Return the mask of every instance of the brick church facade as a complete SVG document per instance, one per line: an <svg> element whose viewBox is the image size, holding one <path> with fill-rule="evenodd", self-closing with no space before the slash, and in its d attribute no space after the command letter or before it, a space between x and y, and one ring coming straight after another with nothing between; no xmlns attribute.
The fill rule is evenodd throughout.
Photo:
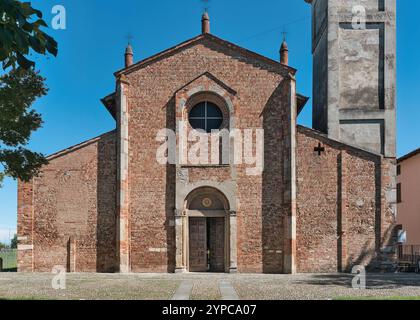
<svg viewBox="0 0 420 320"><path fill-rule="evenodd" d="M128 46L125 56L125 68L116 73L116 90L101 101L117 122L115 130L52 155L39 176L26 183L20 182L18 189L18 270L24 272L50 272L55 265L65 266L68 272L244 272L258 273L347 272L356 264L377 270L391 270L395 261L395 2L388 0L382 8L381 1L306 0L312 5L313 25L314 90L314 129L297 125L297 117L309 99L297 93L296 70L288 65L288 47L282 43L280 61L274 61L212 35L208 14L203 14L201 35L137 63L133 63L133 50ZM195 163L182 156L194 147L192 141L181 144L180 132L193 135L196 129L204 129L198 136L211 140L210 128L242 133L252 128L251 154L263 153L263 170L251 173L254 164L246 161L236 162L234 154L244 154L250 145L238 143L230 134L226 140L219 137L216 144L222 156L209 164ZM359 2L367 5L368 17L367 29L350 29L352 6ZM168 147L164 155L171 159L170 136L160 139L157 133L164 128L175 133L175 162L159 163L157 155L164 142ZM351 52L350 46L358 46L364 53Z"/></svg>

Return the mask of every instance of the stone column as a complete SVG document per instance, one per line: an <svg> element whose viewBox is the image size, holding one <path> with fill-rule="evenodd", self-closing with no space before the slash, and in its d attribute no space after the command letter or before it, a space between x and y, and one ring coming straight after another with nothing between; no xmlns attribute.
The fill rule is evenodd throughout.
<svg viewBox="0 0 420 320"><path fill-rule="evenodd" d="M230 211L229 218L229 230L230 252L230 259L229 272L232 273L236 273L237 271L237 218L236 211Z"/></svg>
<svg viewBox="0 0 420 320"><path fill-rule="evenodd" d="M123 74L117 81L117 113L118 139L117 146L118 144L117 168L118 182L117 205L117 242L119 253L119 271L122 273L126 273L130 272L130 265L129 222L129 196L128 173L128 168L129 156L128 152L129 146L128 121L128 105L126 96L128 89L129 83Z"/></svg>
<svg viewBox="0 0 420 320"><path fill-rule="evenodd" d="M68 241L68 259L69 265L67 266L68 268L68 272L72 272L73 273L77 272L77 241L74 237L70 237Z"/></svg>
<svg viewBox="0 0 420 320"><path fill-rule="evenodd" d="M283 159L284 165L285 190L283 195L284 203L288 205L284 222L284 244L283 267L283 272L292 274L296 273L296 119L297 115L296 96L296 81L293 75L289 74L289 76L283 80L286 82L284 89L288 92L287 99L288 110L290 110L288 117L290 125L285 141L285 154Z"/></svg>
<svg viewBox="0 0 420 320"><path fill-rule="evenodd" d="M176 264L175 273L182 273L187 272L186 263L185 248L186 244L184 240L185 240L185 235L186 231L185 229L186 221L185 223L186 218L182 210L175 210L175 216L176 250Z"/></svg>

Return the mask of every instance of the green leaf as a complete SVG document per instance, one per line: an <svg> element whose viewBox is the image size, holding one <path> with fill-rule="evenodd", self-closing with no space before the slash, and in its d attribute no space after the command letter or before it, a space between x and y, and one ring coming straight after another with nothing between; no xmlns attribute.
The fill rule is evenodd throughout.
<svg viewBox="0 0 420 320"><path fill-rule="evenodd" d="M34 62L28 60L24 56L29 54L33 50L37 53L43 55L50 54L57 57L58 49L57 42L40 29L48 27L47 23L42 19L42 12L32 7L30 2L23 2L15 0L0 0L0 14L6 16L8 20L0 22L0 46L2 50L0 57L0 61L4 70L10 67L14 68L18 65L23 68L26 68L34 65Z"/></svg>
<svg viewBox="0 0 420 320"><path fill-rule="evenodd" d="M1 48L0 49L0 61L4 61L8 56L7 51Z"/></svg>
<svg viewBox="0 0 420 320"><path fill-rule="evenodd" d="M26 23L26 24L22 26L22 29L27 32L30 33L32 33L34 29L32 24L30 23Z"/></svg>
<svg viewBox="0 0 420 320"><path fill-rule="evenodd" d="M39 27L40 26L48 27L48 26L44 20L40 19L36 21L33 23L33 24Z"/></svg>
<svg viewBox="0 0 420 320"><path fill-rule="evenodd" d="M17 61L20 67L25 68L23 69L28 69L35 66L35 64L34 62L27 59L21 54L19 53L17 53Z"/></svg>
<svg viewBox="0 0 420 320"><path fill-rule="evenodd" d="M17 48L20 52L24 52L27 50L28 46L28 41L24 32L20 31L17 31L15 34L15 40L17 47Z"/></svg>
<svg viewBox="0 0 420 320"><path fill-rule="evenodd" d="M35 37L34 36L30 36L29 39L32 49L39 53L44 54L45 52L45 47L43 47L39 40Z"/></svg>

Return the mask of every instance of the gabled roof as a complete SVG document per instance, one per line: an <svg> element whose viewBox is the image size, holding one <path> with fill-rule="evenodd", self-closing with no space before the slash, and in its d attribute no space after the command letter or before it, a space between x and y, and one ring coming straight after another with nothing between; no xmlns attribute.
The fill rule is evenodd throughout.
<svg viewBox="0 0 420 320"><path fill-rule="evenodd" d="M52 160L67 154L78 150L84 147L94 143L104 138L112 135L116 133L116 129L113 130L105 133L98 136L82 142L62 150L54 153L46 157L47 160Z"/></svg>
<svg viewBox="0 0 420 320"><path fill-rule="evenodd" d="M278 69L278 73L282 74L285 73L290 73L295 74L297 70L291 67L254 52L222 39L208 33L192 38L173 47L156 54L139 62L118 71L113 74L117 77L123 74L128 74L143 67L153 63L158 60L174 54L205 40L218 44L234 51L236 51L244 56L250 57L260 61L265 64L270 65Z"/></svg>
<svg viewBox="0 0 420 320"><path fill-rule="evenodd" d="M397 162L399 163L408 159L419 154L420 154L420 148L419 148L415 150L398 159Z"/></svg>
<svg viewBox="0 0 420 320"><path fill-rule="evenodd" d="M209 33L205 33L188 40L136 63L130 66L113 73L117 77L122 75L126 75L153 63L159 60L175 54L185 49L193 46L203 41L209 41L225 47L231 50L235 51L244 56L252 58L270 67L278 73L284 75L292 73L294 75L297 71L296 69L264 56L217 37ZM116 119L115 101L115 93L113 93L100 100L115 119ZM309 99L303 95L297 94L298 114L301 112ZM209 73L206 73L207 76L212 78L216 81L220 82L221 81ZM229 88L227 89L234 91L234 90L222 82L221 85Z"/></svg>
<svg viewBox="0 0 420 320"><path fill-rule="evenodd" d="M330 145L338 149L344 149L358 152L366 154L364 155L374 156L378 158L383 158L383 155L378 153L363 149L359 147L355 146L333 139L326 134L322 132L315 129L300 125L297 125L297 130L298 132L319 140L326 144Z"/></svg>
<svg viewBox="0 0 420 320"><path fill-rule="evenodd" d="M309 99L309 97L304 96L298 93L296 94L297 100L297 115L299 115L305 106Z"/></svg>
<svg viewBox="0 0 420 320"><path fill-rule="evenodd" d="M115 101L116 93L114 92L105 97L100 100L115 120L117 120L116 115L116 105Z"/></svg>

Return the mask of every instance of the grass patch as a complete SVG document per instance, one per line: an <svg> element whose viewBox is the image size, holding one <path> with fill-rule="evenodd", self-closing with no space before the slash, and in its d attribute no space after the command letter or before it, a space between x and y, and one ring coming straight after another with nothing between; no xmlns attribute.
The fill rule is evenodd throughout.
<svg viewBox="0 0 420 320"><path fill-rule="evenodd" d="M393 300L397 301L398 300L405 300L409 301L414 300L420 300L420 296L408 296L380 297L371 296L365 297L349 296L351 297L340 297L333 299L336 300L347 300L356 301L354 300L360 301L364 301L377 300L382 301L387 300L385 301Z"/></svg>
<svg viewBox="0 0 420 320"><path fill-rule="evenodd" d="M14 297L0 297L0 301L17 301L15 300L24 301L33 301L50 300L55 300L53 299L40 297L32 296L18 296Z"/></svg>
<svg viewBox="0 0 420 320"><path fill-rule="evenodd" d="M6 272L12 272L17 270L17 252L18 251L14 250L6 251L0 251L0 258L2 259L3 263L3 271Z"/></svg>

